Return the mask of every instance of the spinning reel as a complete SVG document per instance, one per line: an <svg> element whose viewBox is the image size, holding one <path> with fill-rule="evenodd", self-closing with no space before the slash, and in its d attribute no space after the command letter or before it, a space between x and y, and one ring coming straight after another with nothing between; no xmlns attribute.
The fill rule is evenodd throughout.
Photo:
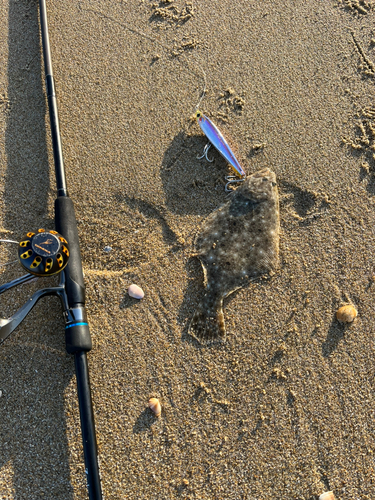
<svg viewBox="0 0 375 500"><path fill-rule="evenodd" d="M37 277L49 276L61 272L67 264L69 259L69 245L65 238L55 231L46 231L40 228L36 233L30 232L18 243L11 240L1 240L2 242L11 243L16 243L18 246L18 256L21 266L29 273L8 283L0 286L0 294L12 288L33 280ZM59 286L55 287L42 289L35 292L32 296L14 315L7 319L0 318L0 343L2 343L17 327L35 305L40 298L46 295L58 295L62 301L63 305L67 307L67 303L64 284L63 274Z"/></svg>
<svg viewBox="0 0 375 500"><path fill-rule="evenodd" d="M48 276L56 274L62 271L68 263L69 255L69 250L68 241L55 231L46 231L40 228L37 233L29 232L19 244L18 254L21 265L30 273L37 276Z"/></svg>
<svg viewBox="0 0 375 500"><path fill-rule="evenodd" d="M28 232L19 243L11 240L0 240L1 242L16 243L18 247L18 258L21 266L29 273L10 282L0 286L0 294L12 288L41 277L46 277L59 274L66 268L70 255L69 243L61 234L53 230L47 231L39 228L36 232ZM77 304L70 308L65 285L65 273L62 273L58 286L41 289L34 293L26 303L13 315L9 318L5 319L0 318L0 344L4 341L17 327L32 309L41 297L48 295L55 295L59 297L62 303L66 325L66 348L69 353L74 353L81 349L87 351L91 349L91 340L89 336L85 310Z"/></svg>

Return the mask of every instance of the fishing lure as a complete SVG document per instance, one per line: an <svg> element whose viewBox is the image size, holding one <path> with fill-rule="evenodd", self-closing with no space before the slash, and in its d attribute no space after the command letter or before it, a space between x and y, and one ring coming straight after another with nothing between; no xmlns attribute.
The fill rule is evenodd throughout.
<svg viewBox="0 0 375 500"><path fill-rule="evenodd" d="M205 157L207 161L212 162L207 155L209 149L212 144L231 166L237 175L233 176L226 176L227 183L225 187L225 191L228 192L232 191L229 187L231 184L244 181L246 177L246 173L241 166L235 156L222 134L213 122L199 110L196 110L195 116L201 129L208 139L209 143L205 147L202 155L198 159Z"/></svg>

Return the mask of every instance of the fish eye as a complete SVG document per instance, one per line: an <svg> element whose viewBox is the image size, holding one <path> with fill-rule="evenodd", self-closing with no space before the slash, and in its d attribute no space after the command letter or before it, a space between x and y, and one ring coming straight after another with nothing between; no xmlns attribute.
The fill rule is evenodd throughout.
<svg viewBox="0 0 375 500"><path fill-rule="evenodd" d="M274 187L278 185L277 184L276 182L272 182L272 186Z"/></svg>
<svg viewBox="0 0 375 500"><path fill-rule="evenodd" d="M268 181L268 179L269 178L265 177L261 180L264 182Z"/></svg>

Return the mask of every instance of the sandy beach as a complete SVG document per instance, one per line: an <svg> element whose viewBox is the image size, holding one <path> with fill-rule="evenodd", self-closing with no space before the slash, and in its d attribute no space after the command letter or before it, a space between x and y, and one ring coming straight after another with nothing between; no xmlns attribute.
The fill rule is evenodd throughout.
<svg viewBox="0 0 375 500"><path fill-rule="evenodd" d="M213 500L317 500L323 492L332 490L337 500L373 500L375 496L375 317L374 313L375 277L375 2L371 0L237 0L216 2L207 0L47 1L49 29L68 189L76 210L84 271L93 348L88 357L103 489L105 500L188 499ZM43 298L15 332L0 347L0 500L82 500L87 495L73 358L65 352L63 312L57 298ZM275 171L280 199L280 265L275 275L238 290L225 301L226 343L202 346L188 334L189 322L203 295L203 271L194 253L194 241L203 221L228 199L223 187L230 168L212 147L213 164L199 158L207 141L193 116L198 101L200 109L217 124L248 174L267 168ZM36 0L2 0L0 12L0 237L19 241L29 230L54 228L55 181ZM9 317L33 292L58 278L47 278L0 295L0 317ZM336 321L336 312L342 304L352 304L359 311L356 320L347 326ZM19 264L0 267L2 284L24 273ZM13 245L0 244L0 263L16 259ZM160 398L163 413L157 419L146 405L150 397ZM131 282L141 286L146 296L139 302L126 294Z"/></svg>

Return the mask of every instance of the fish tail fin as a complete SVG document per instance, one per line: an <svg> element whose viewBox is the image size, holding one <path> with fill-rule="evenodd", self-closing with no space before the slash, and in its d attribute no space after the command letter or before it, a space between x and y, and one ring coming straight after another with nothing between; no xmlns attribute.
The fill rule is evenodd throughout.
<svg viewBox="0 0 375 500"><path fill-rule="evenodd" d="M223 302L222 298L214 300L206 296L201 303L200 303L193 316L189 326L189 334L196 338L199 342L203 344L218 341L226 341L226 333L224 317L222 306Z"/></svg>

